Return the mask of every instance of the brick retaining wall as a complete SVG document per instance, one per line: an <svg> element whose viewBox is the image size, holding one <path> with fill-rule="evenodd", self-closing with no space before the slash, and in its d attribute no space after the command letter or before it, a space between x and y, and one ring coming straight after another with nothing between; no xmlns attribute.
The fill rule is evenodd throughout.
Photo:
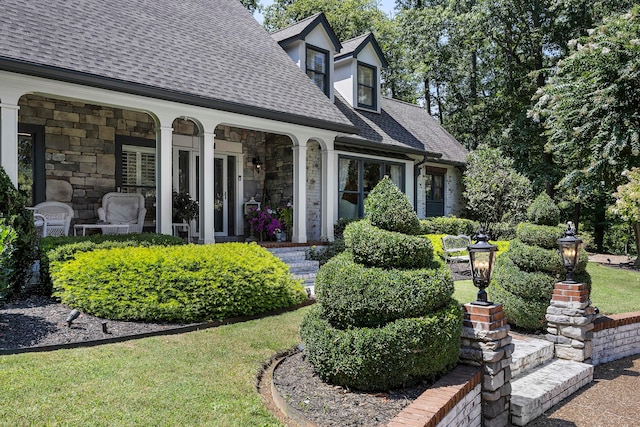
<svg viewBox="0 0 640 427"><path fill-rule="evenodd" d="M631 312L622 314L603 316L594 321L593 338L593 345L592 364L597 365L603 363L609 362L640 353L640 312Z"/></svg>
<svg viewBox="0 0 640 427"><path fill-rule="evenodd" d="M462 365L458 365L454 370L439 380L389 422L386 427L414 427L461 426L476 427L482 424L481 403L481 386L482 374L480 368Z"/></svg>

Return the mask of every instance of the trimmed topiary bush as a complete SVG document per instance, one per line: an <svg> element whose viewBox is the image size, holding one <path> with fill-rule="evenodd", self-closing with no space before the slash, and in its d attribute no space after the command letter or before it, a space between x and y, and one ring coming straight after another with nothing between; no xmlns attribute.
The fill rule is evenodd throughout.
<svg viewBox="0 0 640 427"><path fill-rule="evenodd" d="M137 247L98 249L86 252L76 252L72 260L52 262L51 271L55 296L60 298L62 303L92 315L113 320L164 321L171 322L191 322L215 320L236 316L257 314L301 303L307 298L301 283L291 278L288 267L265 249L255 244L235 243L222 243L213 245L197 245Z"/></svg>
<svg viewBox="0 0 640 427"><path fill-rule="evenodd" d="M433 248L430 241L422 236L412 236L398 232L388 231L375 227L367 220L362 220L348 225L344 232L345 246L351 250L355 262L375 267L393 266L397 268L422 268L429 267L433 259Z"/></svg>
<svg viewBox="0 0 640 427"><path fill-rule="evenodd" d="M373 328L337 328L323 317L322 306L316 305L303 320L301 330L305 345L305 353L318 374L322 379L334 384L347 385L351 388L361 390L388 390L418 383L425 379L434 379L443 375L457 364L460 346L461 322L461 309L456 300L450 300L446 306L427 316L410 318L403 318Z"/></svg>
<svg viewBox="0 0 640 427"><path fill-rule="evenodd" d="M421 227L420 222L409 200L388 177L384 177L369 194L365 201L365 217L375 226L382 229L410 235L416 235L421 233Z"/></svg>
<svg viewBox="0 0 640 427"><path fill-rule="evenodd" d="M142 233L140 234L124 234L80 236L63 236L55 237L51 236L40 239L40 261L41 289L44 294L50 295L52 290L52 285L49 273L49 266L51 262L60 262L72 259L76 252L82 252L91 251L97 249L106 249L127 247L172 246L186 244L182 238L173 236L153 233Z"/></svg>
<svg viewBox="0 0 640 427"><path fill-rule="evenodd" d="M560 210L550 197L546 192L543 192L537 196L531 205L527 210L527 220L534 224L552 226L557 225L560 221Z"/></svg>
<svg viewBox="0 0 640 427"><path fill-rule="evenodd" d="M13 294L19 292L26 283L30 273L31 265L36 258L36 238L33 213L25 208L26 197L15 187L2 167L0 167L0 217L4 224L15 231L16 236L13 240L12 269L7 279L9 286L5 287L4 291L0 291L0 299L7 298Z"/></svg>
<svg viewBox="0 0 640 427"><path fill-rule="evenodd" d="M408 205L408 200L389 204L389 200L397 200L395 191L386 177L372 192L377 197L367 199L366 208L375 214L364 213L367 219L348 225L345 231L346 251L322 266L316 278L316 305L302 323L300 333L305 346L305 354L321 378L332 383L364 391L385 390L412 385L426 379L434 379L451 369L457 364L462 321L462 310L453 297L453 283L449 269L433 258L433 247L428 238L404 234L408 231L415 232L413 224L417 223L417 215L411 210L403 210L404 219L400 220L397 213L390 214L391 221L386 221L384 230L379 225L386 209Z"/></svg>
<svg viewBox="0 0 640 427"><path fill-rule="evenodd" d="M517 228L517 238L511 241L508 250L497 259L492 282L488 291L493 300L502 304L508 323L526 330L537 331L544 330L546 323L545 318L546 310L551 299L555 283L565 278L565 271L556 241L563 235L564 228L560 226L552 226L521 223ZM588 255L582 250L576 270L577 279L591 285L591 280L586 270Z"/></svg>
<svg viewBox="0 0 640 427"><path fill-rule="evenodd" d="M2 224L3 220L0 220L0 296L7 295L12 287L12 283L11 281L14 270L15 258L13 254L15 251L14 243L17 238L17 234L13 228Z"/></svg>

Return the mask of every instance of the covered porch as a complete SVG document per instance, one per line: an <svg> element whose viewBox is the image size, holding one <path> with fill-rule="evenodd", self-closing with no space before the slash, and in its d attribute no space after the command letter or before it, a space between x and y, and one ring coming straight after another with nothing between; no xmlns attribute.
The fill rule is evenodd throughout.
<svg viewBox="0 0 640 427"><path fill-rule="evenodd" d="M337 132L252 116L251 111L241 114L30 76L0 71L0 163L14 183L31 192L31 204L52 199L69 204L74 210L74 223L95 223L103 194L111 192L134 192L144 195L146 208L145 230L171 235L174 230L172 195L174 191L187 193L199 202L199 215L190 224L193 236L202 243L241 238L249 234L244 216L245 203L252 199L273 207L293 205L293 216L290 240L297 243L333 239L337 193L337 158L333 144Z"/></svg>

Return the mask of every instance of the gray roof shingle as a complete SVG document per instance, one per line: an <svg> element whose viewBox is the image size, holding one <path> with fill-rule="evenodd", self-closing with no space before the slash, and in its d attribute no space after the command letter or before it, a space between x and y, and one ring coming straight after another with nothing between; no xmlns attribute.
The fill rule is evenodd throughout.
<svg viewBox="0 0 640 427"><path fill-rule="evenodd" d="M354 125L360 129L358 136L364 140L383 145L391 149L411 149L441 154L437 162L458 165L465 164L468 151L451 135L425 110L417 105L411 104L385 97L381 97L381 113L369 112L352 108L340 95L336 94L336 105L351 121Z"/></svg>
<svg viewBox="0 0 640 427"><path fill-rule="evenodd" d="M122 90L214 108L345 132L354 132L349 122L311 81L237 0L84 0L80 2L69 0L30 1L20 0L2 0L2 16L0 20L0 69L25 72L77 82L91 81L93 85L111 88L122 86Z"/></svg>

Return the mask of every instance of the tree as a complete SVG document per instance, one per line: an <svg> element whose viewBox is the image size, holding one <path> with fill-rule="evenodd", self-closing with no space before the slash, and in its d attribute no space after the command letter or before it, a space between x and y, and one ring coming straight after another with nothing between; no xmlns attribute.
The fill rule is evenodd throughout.
<svg viewBox="0 0 640 427"><path fill-rule="evenodd" d="M486 229L491 230L491 224L503 221L517 223L524 219L531 200L531 185L529 180L513 168L513 160L507 157L498 149L482 147L469 155L467 167L463 176L463 182L465 189L463 193L471 219L477 219Z"/></svg>
<svg viewBox="0 0 640 427"><path fill-rule="evenodd" d="M543 120L548 139L547 150L552 152L566 173L559 184L579 204L597 205L596 217L604 219L606 207L609 203L609 195L623 181L622 172L640 164L640 112L637 107L637 101L640 97L640 16L640 9L637 5L629 12L609 19L585 36L571 42L571 54L557 63L557 72L536 95L537 102L529 115L536 120ZM595 241L598 248L602 247L604 229L600 225L596 229Z"/></svg>
<svg viewBox="0 0 640 427"><path fill-rule="evenodd" d="M252 15L256 10L260 10L261 6L258 0L240 0L244 7L249 10Z"/></svg>
<svg viewBox="0 0 640 427"><path fill-rule="evenodd" d="M609 209L615 214L621 217L632 224L637 254L640 254L640 168L633 168L622 173L629 181L625 184L618 186L617 191L614 195L617 202ZM638 256L633 264L637 267L640 267L640 256Z"/></svg>

